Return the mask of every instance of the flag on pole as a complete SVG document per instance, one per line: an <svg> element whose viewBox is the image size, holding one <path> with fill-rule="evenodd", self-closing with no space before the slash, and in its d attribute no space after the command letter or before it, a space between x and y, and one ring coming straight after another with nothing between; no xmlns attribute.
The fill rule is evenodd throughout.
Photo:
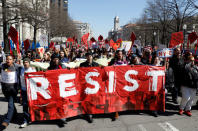
<svg viewBox="0 0 198 131"><path fill-rule="evenodd" d="M88 46L87 42L89 35L89 33L86 33L88 34L83 35L81 39L81 41L85 46L86 44L87 48L88 50Z"/></svg>
<svg viewBox="0 0 198 131"><path fill-rule="evenodd" d="M49 44L49 48L53 48L54 50L55 46L55 43L51 41L50 46Z"/></svg>
<svg viewBox="0 0 198 131"><path fill-rule="evenodd" d="M197 34L195 33L197 32L193 32L189 34L188 37L187 47L189 50L189 45L195 42L198 38Z"/></svg>
<svg viewBox="0 0 198 131"><path fill-rule="evenodd" d="M136 39L136 36L134 32L131 33L131 38L130 36L132 43L130 49L128 53L131 53L132 48L134 43Z"/></svg>
<svg viewBox="0 0 198 131"><path fill-rule="evenodd" d="M114 43L115 42L111 39L109 43L111 48L112 46L113 48Z"/></svg>
<svg viewBox="0 0 198 131"><path fill-rule="evenodd" d="M136 41L136 36L134 32L131 33L131 38L132 44L133 46L135 39Z"/></svg>
<svg viewBox="0 0 198 131"><path fill-rule="evenodd" d="M24 44L24 48L26 52L29 48L30 46L30 43L28 39L27 39L23 42Z"/></svg>
<svg viewBox="0 0 198 131"><path fill-rule="evenodd" d="M8 36L10 37L16 46L18 56L19 55L20 55L19 41L19 38L17 30L13 27L11 26L9 30Z"/></svg>
<svg viewBox="0 0 198 131"><path fill-rule="evenodd" d="M103 41L103 36L101 34L98 38L98 41L101 42Z"/></svg>
<svg viewBox="0 0 198 131"><path fill-rule="evenodd" d="M94 39L96 38L92 37L89 42L91 48L92 46L92 44L97 41Z"/></svg>

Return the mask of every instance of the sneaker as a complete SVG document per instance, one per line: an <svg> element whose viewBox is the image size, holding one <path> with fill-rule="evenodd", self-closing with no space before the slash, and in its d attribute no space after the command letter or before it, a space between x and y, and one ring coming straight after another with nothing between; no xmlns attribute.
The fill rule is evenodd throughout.
<svg viewBox="0 0 198 131"><path fill-rule="evenodd" d="M92 115L88 114L88 121L89 123L93 123L93 119Z"/></svg>
<svg viewBox="0 0 198 131"><path fill-rule="evenodd" d="M65 118L59 120L64 124L67 124L67 119Z"/></svg>
<svg viewBox="0 0 198 131"><path fill-rule="evenodd" d="M21 127L19 128L24 128L28 126L28 124L29 123L25 122L19 126Z"/></svg>
<svg viewBox="0 0 198 131"><path fill-rule="evenodd" d="M179 111L179 115L182 115L184 112L184 110L180 109Z"/></svg>
<svg viewBox="0 0 198 131"><path fill-rule="evenodd" d="M192 115L193 114L189 111L185 111L185 113L186 115L191 117Z"/></svg>

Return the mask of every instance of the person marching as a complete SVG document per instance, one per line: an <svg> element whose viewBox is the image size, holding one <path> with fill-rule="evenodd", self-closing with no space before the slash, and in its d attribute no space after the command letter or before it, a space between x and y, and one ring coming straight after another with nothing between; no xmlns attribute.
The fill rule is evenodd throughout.
<svg viewBox="0 0 198 131"><path fill-rule="evenodd" d="M98 67L99 65L99 64L93 61L93 57L91 52L86 53L85 55L87 59L86 61L80 64L80 67ZM88 120L91 124L93 121L93 116L90 114L88 114L87 116L88 118Z"/></svg>
<svg viewBox="0 0 198 131"><path fill-rule="evenodd" d="M115 56L110 62L108 66L115 66L128 65L128 63L124 58L124 54L123 56L124 52L121 50L117 50ZM113 113L114 117L113 115L113 120L115 120L119 118L119 114L120 113L117 112Z"/></svg>
<svg viewBox="0 0 198 131"><path fill-rule="evenodd" d="M0 68L1 68L1 76L2 80L1 81L2 87L2 91L5 97L8 102L8 109L7 114L6 114L1 126L2 126L3 130L4 129L8 126L11 120L16 117L17 113L16 106L15 108L14 102L16 99L18 92L18 88L20 84L19 75L20 77L21 68L23 68L19 65L14 63L13 57L10 55L9 54L6 58L6 63L2 64Z"/></svg>
<svg viewBox="0 0 198 131"><path fill-rule="evenodd" d="M193 106L193 101L196 95L197 90L198 86L198 68L194 63L194 58L193 56L189 56L188 59L191 62L185 65L184 78L184 82L183 80L181 88L182 96L182 101L181 99L179 114L182 115L184 113L189 116L192 116L191 110L192 104Z"/></svg>
<svg viewBox="0 0 198 131"><path fill-rule="evenodd" d="M24 68L22 68L20 76L21 86L21 93L22 99L23 111L24 117L23 124L20 125L20 128L24 128L27 127L30 121L30 115L28 111L28 103L27 94L27 90L26 88L24 74L27 73L32 72L36 72L36 70L34 68L30 67L30 59L28 58L24 58L23 62Z"/></svg>

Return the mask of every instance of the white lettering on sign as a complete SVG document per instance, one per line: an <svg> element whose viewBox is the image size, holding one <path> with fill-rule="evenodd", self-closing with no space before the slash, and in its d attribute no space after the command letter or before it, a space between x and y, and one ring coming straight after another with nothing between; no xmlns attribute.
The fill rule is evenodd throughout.
<svg viewBox="0 0 198 131"><path fill-rule="evenodd" d="M114 71L110 71L109 74L109 87L107 92L110 93L111 93L115 92L115 88L116 82L114 76L115 78L115 72Z"/></svg>
<svg viewBox="0 0 198 131"><path fill-rule="evenodd" d="M149 91L157 91L158 79L159 76L163 76L164 77L165 76L165 72L163 71L149 71L151 72L147 72L148 77L149 76L152 76L152 88L150 83L149 85Z"/></svg>
<svg viewBox="0 0 198 131"><path fill-rule="evenodd" d="M165 58L172 57L173 55L173 50L168 48L165 48L165 49L158 51L157 55L158 53L158 57Z"/></svg>
<svg viewBox="0 0 198 131"><path fill-rule="evenodd" d="M51 99L51 94L48 89L50 83L49 82L47 78L40 76L36 77L35 77L27 79L27 86L29 90L30 88L30 96L32 100L37 100L38 98L38 93L45 99ZM60 97L64 98L67 97L77 95L79 91L76 89L78 89L76 84L75 86L74 80L76 79L76 74L74 73L72 74L60 74L58 77L57 87L59 87ZM98 72L88 72L85 76L85 82L93 86L91 87L86 87L85 91L83 91L87 94L97 94L97 93L101 87L100 83L97 81L92 79L92 77L99 77L100 73ZM149 91L154 91L156 92L159 86L158 87L158 82L161 83L161 81L158 81L159 77L163 77L162 80L163 80L165 76L165 71L163 70L152 70L148 72L147 71L145 75L150 76L149 83L148 88L149 86ZM123 89L128 92L132 92L138 89L139 85L138 81L134 78L132 78L132 76L136 76L138 75L138 71L134 70L129 70L125 73L124 77L127 82L131 84L129 85L124 85ZM111 93L115 92L116 86L116 77L115 79L116 73L113 71L108 72L108 77L109 82L107 86L106 91L107 93Z"/></svg>
<svg viewBox="0 0 198 131"><path fill-rule="evenodd" d="M135 80L130 78L130 75L138 75L138 72L134 70L130 70L126 72L125 75L125 79L128 83L129 82L133 84L133 86L124 86L124 90L129 91L127 92L131 92L137 90L139 86L138 82Z"/></svg>
<svg viewBox="0 0 198 131"><path fill-rule="evenodd" d="M98 77L99 75L99 73L97 72L90 72L86 74L85 78L86 82L90 84L95 86L95 88L92 88L88 87L85 89L85 93L88 94L95 94L99 91L100 87L99 83L98 82L93 80L92 78L91 80L91 76L94 76Z"/></svg>
<svg viewBox="0 0 198 131"><path fill-rule="evenodd" d="M31 92L31 96L32 100L37 100L37 93L40 93L44 98L45 99L49 99L52 97L47 93L51 93L47 91L47 89L49 85L49 83L47 79L43 77L34 77L36 78L31 78L29 79Z"/></svg>
<svg viewBox="0 0 198 131"><path fill-rule="evenodd" d="M72 95L77 95L78 92L77 91L75 87L73 87L74 85L74 83L72 82L68 82L68 83L65 81L70 80L74 80L76 78L76 74L61 74L59 77L58 84L59 82L59 86L60 96L64 98L65 97L74 96ZM71 88L72 86L73 88Z"/></svg>

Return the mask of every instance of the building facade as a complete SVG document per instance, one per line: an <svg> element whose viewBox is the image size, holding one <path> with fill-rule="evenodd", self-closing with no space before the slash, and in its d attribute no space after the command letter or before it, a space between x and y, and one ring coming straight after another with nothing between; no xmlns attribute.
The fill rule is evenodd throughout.
<svg viewBox="0 0 198 131"><path fill-rule="evenodd" d="M114 19L114 28L110 31L108 33L108 37L109 41L110 39L114 40L114 42L121 38L122 38L122 29L119 24L119 18L117 15Z"/></svg>
<svg viewBox="0 0 198 131"><path fill-rule="evenodd" d="M52 4L49 6L57 6L61 11L66 13L67 15L68 13L68 2L70 1L66 0L50 0L50 4Z"/></svg>
<svg viewBox="0 0 198 131"><path fill-rule="evenodd" d="M79 21L74 21L74 23L76 26L79 33L78 39L79 38L80 38L84 35L88 33L90 34L89 37L90 39L92 37L93 33L91 29L90 24L81 22Z"/></svg>
<svg viewBox="0 0 198 131"><path fill-rule="evenodd" d="M29 39L31 42L33 39L33 32L34 30L32 26L27 22L25 22L20 19L15 19L17 20L13 20L9 21L8 25L7 27L9 32L10 25L11 26L15 27L19 34L19 42L22 43L25 39ZM7 20L8 19L12 19L17 16L18 17L20 18L20 13L19 8L11 8L11 10L8 10ZM20 6L21 3L25 1L26 2L28 1L26 0L7 0L6 3L8 7L11 7L11 5L15 4ZM47 30L45 29L41 29L37 30L37 34L36 38L39 42L41 34L42 35L47 35ZM44 10L47 16L48 15L47 12L50 6L50 0L43 0L43 5L42 5L45 10ZM0 45L3 41L3 28L1 25L0 30ZM1 19L0 23L2 26L2 14L0 14L0 19ZM2 12L2 8L1 9L0 7L0 12ZM2 7L2 3L0 3L0 6ZM31 1L29 2L33 2L35 1ZM29 5L31 5L30 3Z"/></svg>

